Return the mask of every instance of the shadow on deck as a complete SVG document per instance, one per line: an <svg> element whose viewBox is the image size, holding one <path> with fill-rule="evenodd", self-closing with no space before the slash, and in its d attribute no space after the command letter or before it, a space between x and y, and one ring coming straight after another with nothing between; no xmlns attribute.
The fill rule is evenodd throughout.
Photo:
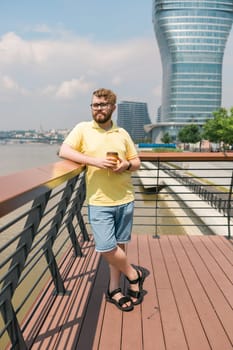
<svg viewBox="0 0 233 350"><path fill-rule="evenodd" d="M71 255L67 258L63 273L68 294L63 296L54 296L52 286L46 289L46 306L42 306L36 312L30 322L32 326L29 334L25 334L29 348L36 349L49 349L84 350L126 349L163 350L167 349L184 350L220 349L231 350L233 346L233 248L232 242L223 237L217 236L162 236L159 240L147 235L134 235L127 252L130 261L148 269L150 273L144 284L146 292L144 301L140 306L136 306L132 312L122 313L113 305L105 302L104 294L108 283L108 270L105 262L95 253L93 242L85 242L83 246L84 258L76 259Z"/></svg>

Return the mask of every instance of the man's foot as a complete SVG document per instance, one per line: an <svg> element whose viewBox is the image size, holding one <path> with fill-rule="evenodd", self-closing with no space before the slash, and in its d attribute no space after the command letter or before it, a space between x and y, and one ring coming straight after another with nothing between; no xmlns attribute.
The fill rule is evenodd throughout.
<svg viewBox="0 0 233 350"><path fill-rule="evenodd" d="M118 288L110 292L108 289L106 296L106 301L107 301L114 304L122 311L130 311L134 309L133 303L130 297L126 296L123 296L122 291L121 293L121 288Z"/></svg>
<svg viewBox="0 0 233 350"><path fill-rule="evenodd" d="M136 279L132 280L131 280L127 277L128 280L131 285L130 289L129 287L128 290L127 295L131 298L133 306L134 305L136 305L141 304L144 298L143 284L145 279L147 275L145 271L141 267L137 266L139 267L134 266L138 276Z"/></svg>

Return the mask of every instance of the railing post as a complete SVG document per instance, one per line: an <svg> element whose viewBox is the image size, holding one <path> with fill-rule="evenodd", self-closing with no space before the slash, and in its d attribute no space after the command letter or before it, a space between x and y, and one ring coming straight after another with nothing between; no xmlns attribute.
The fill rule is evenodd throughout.
<svg viewBox="0 0 233 350"><path fill-rule="evenodd" d="M27 347L25 342L20 328L18 322L15 311L12 305L11 301L7 300L2 306L1 304L1 310L2 316L6 324L7 324L7 320L9 320L8 323L7 330L12 346L13 349L18 350L27 350Z"/></svg>
<svg viewBox="0 0 233 350"><path fill-rule="evenodd" d="M79 201L80 204L79 209L76 213L76 216L82 233L84 241L88 241L90 240L89 237L88 232L87 232L81 212L82 207L86 196L86 186L85 179L83 176L82 181L81 185L80 183Z"/></svg>
<svg viewBox="0 0 233 350"><path fill-rule="evenodd" d="M160 173L159 175L160 167L160 161L158 158L157 163L157 169L156 186L156 190L157 188L155 195L155 235L154 233L153 238L160 238L160 236L158 234L158 199L159 189L158 191L159 187L159 179Z"/></svg>
<svg viewBox="0 0 233 350"><path fill-rule="evenodd" d="M73 220L74 216L76 216L84 241L89 241L89 236L85 226L81 212L86 193L85 188L85 180L84 176L81 180L78 191L77 191L68 217L66 221L66 225L70 236L71 241L73 245L75 256L82 256L82 252L79 244L76 238L75 229L73 224Z"/></svg>
<svg viewBox="0 0 233 350"><path fill-rule="evenodd" d="M51 274L53 281L55 286L56 294L65 294L66 292L62 278L60 274L59 270L53 251L53 245L56 239L57 234L59 230L71 198L76 184L78 179L79 175L74 178L70 179L67 183L65 188L60 202L53 220L51 224L51 227L47 235L47 242L44 248L45 255ZM76 251L76 244L80 252L80 248L76 236L71 240L71 241L74 246Z"/></svg>
<svg viewBox="0 0 233 350"><path fill-rule="evenodd" d="M231 237L231 212L232 208L231 204L232 198L233 182L233 171L232 169L231 181L227 203L227 215L228 231L228 239L232 238Z"/></svg>

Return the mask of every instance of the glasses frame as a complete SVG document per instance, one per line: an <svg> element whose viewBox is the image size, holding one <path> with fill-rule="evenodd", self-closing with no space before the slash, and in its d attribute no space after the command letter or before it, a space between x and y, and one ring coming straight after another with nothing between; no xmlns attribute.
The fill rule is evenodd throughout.
<svg viewBox="0 0 233 350"><path fill-rule="evenodd" d="M103 103L98 103L90 104L91 109L95 110L104 109L111 108L109 107L113 105L112 104L107 102L105 103L101 102Z"/></svg>

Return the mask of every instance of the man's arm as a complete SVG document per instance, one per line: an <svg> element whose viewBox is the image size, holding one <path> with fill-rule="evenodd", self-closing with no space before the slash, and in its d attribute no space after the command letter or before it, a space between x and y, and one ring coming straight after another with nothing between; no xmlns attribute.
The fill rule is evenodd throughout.
<svg viewBox="0 0 233 350"><path fill-rule="evenodd" d="M112 161L105 158L99 158L91 157L80 152L74 149L70 146L67 144L63 143L60 148L59 155L62 158L64 158L80 164L94 166L102 169L115 167L115 162Z"/></svg>
<svg viewBox="0 0 233 350"><path fill-rule="evenodd" d="M141 164L140 159L137 157L128 161L129 164L128 169L130 171L135 171L139 169Z"/></svg>
<svg viewBox="0 0 233 350"><path fill-rule="evenodd" d="M130 171L135 171L139 169L140 167L140 159L137 157L134 158L129 160L123 160L119 158L119 161L118 166L113 169L113 172L120 173L127 170Z"/></svg>
<svg viewBox="0 0 233 350"><path fill-rule="evenodd" d="M62 158L68 159L77 163L85 165L89 165L91 160L87 158L91 158L75 150L70 146L64 143L61 146L59 153L59 156Z"/></svg>

